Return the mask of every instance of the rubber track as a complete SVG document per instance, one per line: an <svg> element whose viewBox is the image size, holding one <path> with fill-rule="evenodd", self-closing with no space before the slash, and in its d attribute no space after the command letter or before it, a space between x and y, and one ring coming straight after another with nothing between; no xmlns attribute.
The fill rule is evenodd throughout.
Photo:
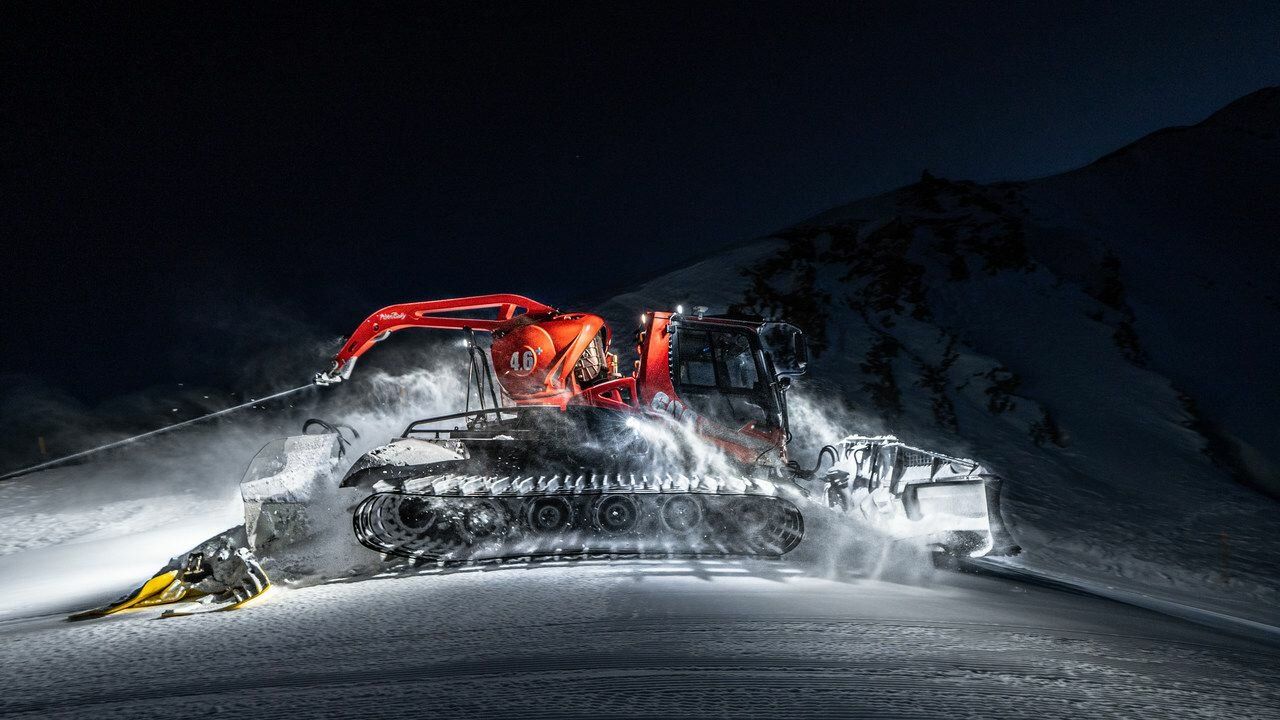
<svg viewBox="0 0 1280 720"><path fill-rule="evenodd" d="M798 489L764 480L736 477L583 473L545 476L502 476L434 475L412 480L399 489L375 493L359 503L352 518L356 536L364 546L387 555L449 563L491 560L592 555L645 556L780 556L795 548L804 536L803 517L793 501L801 496Z"/></svg>

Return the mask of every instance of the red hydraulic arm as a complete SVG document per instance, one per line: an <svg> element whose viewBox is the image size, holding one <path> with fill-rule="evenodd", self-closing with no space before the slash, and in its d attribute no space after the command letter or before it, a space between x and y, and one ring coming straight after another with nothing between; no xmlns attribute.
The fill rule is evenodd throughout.
<svg viewBox="0 0 1280 720"><path fill-rule="evenodd" d="M519 314L518 309L531 314L554 313L555 309L526 297L514 294L490 294L477 296L391 305L373 313L360 324L334 359L330 371L316 374L315 383L322 385L333 384L349 377L355 361L374 344L398 330L413 327L444 329L470 329L488 332ZM442 314L495 309L497 313L497 319L457 317L444 317Z"/></svg>

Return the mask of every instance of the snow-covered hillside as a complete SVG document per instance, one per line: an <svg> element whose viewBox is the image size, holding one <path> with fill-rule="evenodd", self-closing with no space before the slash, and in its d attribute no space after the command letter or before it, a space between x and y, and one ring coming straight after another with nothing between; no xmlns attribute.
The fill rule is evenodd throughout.
<svg viewBox="0 0 1280 720"><path fill-rule="evenodd" d="M984 185L929 176L911 186L831 210L788 229L654 280L610 302L604 311L624 328L643 307L709 305L713 312L735 307L787 318L806 328L818 353L808 385L813 396L841 394L864 429L887 430L988 462L1008 477L1007 509L1014 533L1028 551L1016 561L1071 574L1136 583L1155 592L1187 594L1253 615L1280 619L1280 432L1274 418L1280 395L1275 349L1280 347L1280 273L1275 246L1280 227L1280 88L1268 88L1241 99L1196 126L1159 131L1074 172L1032 181Z"/></svg>

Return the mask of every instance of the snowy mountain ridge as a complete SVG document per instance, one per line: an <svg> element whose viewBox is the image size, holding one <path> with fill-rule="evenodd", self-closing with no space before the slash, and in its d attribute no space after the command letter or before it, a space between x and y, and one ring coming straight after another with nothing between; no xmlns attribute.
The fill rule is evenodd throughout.
<svg viewBox="0 0 1280 720"><path fill-rule="evenodd" d="M1008 505L1015 534L1028 547L1027 562L1058 564L1071 571L1123 576L1154 588L1205 589L1223 602L1264 600L1280 618L1275 562L1280 543L1273 498L1280 492L1280 434L1271 418L1280 401L1273 350L1280 346L1280 300L1274 244L1280 227L1280 88L1266 88L1231 104L1198 125L1159 131L1075 171L1030 181L983 184L925 176L913 185L833 209L791 228L657 279L609 304L610 316L627 319L644 307L703 304L715 310L738 308L786 318L806 328L817 353L809 386L839 393L871 430L888 430L983 460L1009 476Z"/></svg>

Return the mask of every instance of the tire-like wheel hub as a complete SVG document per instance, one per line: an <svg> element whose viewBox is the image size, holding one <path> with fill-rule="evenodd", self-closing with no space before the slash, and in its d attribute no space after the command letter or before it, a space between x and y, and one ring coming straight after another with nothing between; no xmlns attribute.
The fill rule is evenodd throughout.
<svg viewBox="0 0 1280 720"><path fill-rule="evenodd" d="M688 496L676 496L667 500L662 507L660 518L665 528L676 533L688 533L698 528L702 522L704 513L700 502L695 498Z"/></svg>
<svg viewBox="0 0 1280 720"><path fill-rule="evenodd" d="M599 503L596 510L596 521L599 528L607 533L620 533L627 532L635 528L639 521L639 508L635 500L625 495L611 495L603 498Z"/></svg>
<svg viewBox="0 0 1280 720"><path fill-rule="evenodd" d="M544 497L530 503L528 513L528 524L535 532L552 533L564 530L569 526L572 518L572 510L568 501L564 498L550 497Z"/></svg>
<svg viewBox="0 0 1280 720"><path fill-rule="evenodd" d="M508 525L502 509L496 503L484 503L469 510L466 514L463 522L466 529L476 539L484 538L495 535L505 534Z"/></svg>

